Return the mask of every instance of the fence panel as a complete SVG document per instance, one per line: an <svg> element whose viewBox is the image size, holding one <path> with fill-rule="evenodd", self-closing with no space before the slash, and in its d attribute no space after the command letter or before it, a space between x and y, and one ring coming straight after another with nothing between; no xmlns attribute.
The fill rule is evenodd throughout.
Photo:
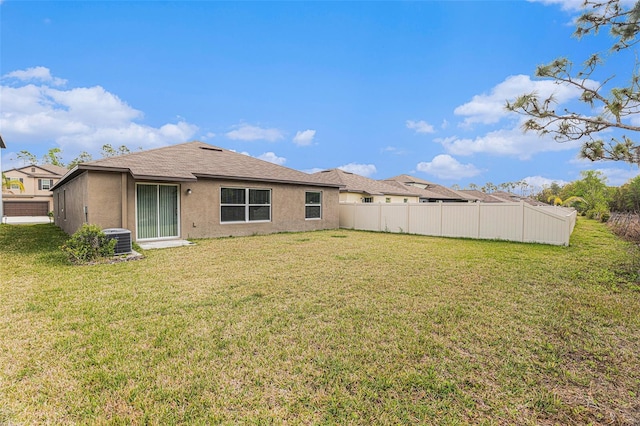
<svg viewBox="0 0 640 426"><path fill-rule="evenodd" d="M340 203L340 227L353 229L438 236L504 240L561 245L568 245L570 236L575 225L576 217L575 210L556 207L532 206L521 203L414 203L398 204L388 203L382 204Z"/></svg>

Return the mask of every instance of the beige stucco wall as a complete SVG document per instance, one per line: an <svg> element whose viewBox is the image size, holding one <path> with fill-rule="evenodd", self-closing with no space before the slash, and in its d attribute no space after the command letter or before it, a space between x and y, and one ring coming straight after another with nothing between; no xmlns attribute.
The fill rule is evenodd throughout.
<svg viewBox="0 0 640 426"><path fill-rule="evenodd" d="M310 186L279 184L261 184L254 182L224 181L215 180L200 180L196 182L181 185L181 215L180 219L182 238L202 238L228 236L243 236L255 234L265 234L278 232L301 231L308 231L324 229L334 229L339 227L339 194L337 188L321 188ZM227 187L271 189L271 197L272 216L270 222L224 223L220 223L220 191L222 187ZM305 191L322 191L322 219L305 220ZM193 191L190 195L185 194L188 187Z"/></svg>
<svg viewBox="0 0 640 426"><path fill-rule="evenodd" d="M339 228L339 193L337 188L322 188L311 186L280 184L262 184L254 182L226 181L210 179L201 179L195 182L179 183L146 181L142 183L177 185L179 194L179 210L180 238L206 238L228 236L241 236L282 232L334 229ZM86 221L104 228L123 228L131 230L132 239L137 240L136 219L136 182L129 174L109 173L91 171L86 172L55 190L54 199L57 205L58 195L66 193L67 210L65 219L62 211L56 206L55 223L71 235ZM271 208L271 222L220 223L220 192L222 187L271 189ZM322 191L322 219L305 219L305 191ZM87 206L87 216L84 215L84 206ZM191 189L191 194L186 193L187 189Z"/></svg>
<svg viewBox="0 0 640 426"><path fill-rule="evenodd" d="M85 223L84 205L87 205L87 185L88 175L85 173L62 185L53 191L54 213L54 222L63 230L69 234L73 233Z"/></svg>

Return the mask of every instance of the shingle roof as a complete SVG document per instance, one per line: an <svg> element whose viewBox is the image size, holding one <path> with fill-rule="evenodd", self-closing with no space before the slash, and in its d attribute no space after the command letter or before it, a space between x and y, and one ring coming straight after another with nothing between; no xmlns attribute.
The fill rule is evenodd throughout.
<svg viewBox="0 0 640 426"><path fill-rule="evenodd" d="M69 171L67 168L59 166L48 164L34 166L50 173L49 174L36 171L33 175L36 176L48 176L50 175L63 176Z"/></svg>
<svg viewBox="0 0 640 426"><path fill-rule="evenodd" d="M434 199L451 200L476 200L476 198L452 189L444 187L444 186L427 181L423 179L404 174L395 176L388 179L385 181L395 181L411 187L411 191L414 188L422 192L423 196ZM412 184L424 185L426 188L421 188Z"/></svg>
<svg viewBox="0 0 640 426"><path fill-rule="evenodd" d="M349 192L362 193L372 195L390 195L413 196L418 196L418 194L406 187L393 185L386 182L372 179L363 176L337 169L332 169L314 173L313 175L337 184L342 185L341 192Z"/></svg>
<svg viewBox="0 0 640 426"><path fill-rule="evenodd" d="M6 173L16 171L24 174L31 177L37 178L48 177L60 177L65 175L69 170L64 167L47 164L40 165L32 164L18 168L14 168L3 171ZM35 172L31 172L30 168L34 168L37 170Z"/></svg>
<svg viewBox="0 0 640 426"><path fill-rule="evenodd" d="M481 202L496 203L501 202L505 202L508 200L504 200L498 197L495 197L490 194L488 194L478 190L460 190L459 192L473 196L480 200Z"/></svg>
<svg viewBox="0 0 640 426"><path fill-rule="evenodd" d="M196 141L96 160L80 164L65 176L56 186L61 184L85 170L106 170L124 172L129 172L135 178L141 180L182 181L193 181L200 177L207 178L223 178L227 179L304 184L315 186L323 186L338 187L339 185L319 179L318 177L242 154Z"/></svg>

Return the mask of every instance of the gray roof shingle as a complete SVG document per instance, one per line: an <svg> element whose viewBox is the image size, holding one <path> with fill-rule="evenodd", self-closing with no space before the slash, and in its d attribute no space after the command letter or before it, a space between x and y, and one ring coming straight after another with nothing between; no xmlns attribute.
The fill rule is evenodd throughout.
<svg viewBox="0 0 640 426"><path fill-rule="evenodd" d="M236 180L263 181L270 182L304 184L315 186L339 187L339 185L323 180L318 177L243 154L217 147L201 142L196 141L101 159L80 164L63 178L58 184L59 185L85 170L104 170L128 172L135 178L139 180L183 181L193 181L199 178L222 178Z"/></svg>

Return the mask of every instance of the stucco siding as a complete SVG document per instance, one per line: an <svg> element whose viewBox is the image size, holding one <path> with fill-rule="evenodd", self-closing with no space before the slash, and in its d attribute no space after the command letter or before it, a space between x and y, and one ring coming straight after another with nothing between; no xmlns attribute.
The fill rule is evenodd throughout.
<svg viewBox="0 0 640 426"><path fill-rule="evenodd" d="M182 184L180 190L181 197L180 210L180 219L182 234L182 238L203 238L229 236L241 236L281 232L302 231L310 231L324 229L334 229L339 227L339 196L337 188L322 188L300 185L214 180L199 180L198 182ZM223 187L266 189L271 189L271 220L266 222L220 223L220 192ZM305 191L322 192L322 219L305 219ZM186 194L187 189L191 189L191 194Z"/></svg>
<svg viewBox="0 0 640 426"><path fill-rule="evenodd" d="M54 193L55 209L55 223L71 235L85 223L95 224L102 228L123 228L131 230L132 239L137 240L136 217L136 184L159 184L176 185L178 189L179 238L204 238L274 233L278 232L309 231L325 229L337 229L339 225L339 188L208 179L203 179L193 182L170 183L166 182L140 181L136 182L129 174L88 171L56 189ZM220 223L220 195L222 187L271 189L271 220L267 222ZM322 219L305 219L305 191L322 192ZM191 189L191 193L187 195L187 189Z"/></svg>
<svg viewBox="0 0 640 426"><path fill-rule="evenodd" d="M87 215L88 223L95 224L103 228L118 228L123 227L121 203L122 203L122 185L120 173L90 172L87 182L87 192L88 196L87 209Z"/></svg>
<svg viewBox="0 0 640 426"><path fill-rule="evenodd" d="M67 183L55 189L53 193L54 209L54 220L56 225L69 234L73 233L82 226L85 221L84 207L87 203L87 187L88 173L83 173Z"/></svg>

